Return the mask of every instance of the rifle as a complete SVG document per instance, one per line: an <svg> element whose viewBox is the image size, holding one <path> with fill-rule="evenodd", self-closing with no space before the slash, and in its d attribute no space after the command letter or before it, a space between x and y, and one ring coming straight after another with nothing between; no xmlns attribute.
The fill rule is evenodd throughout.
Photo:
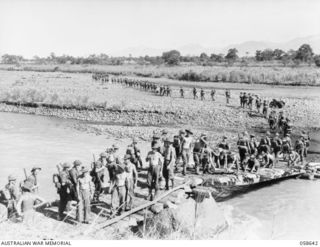
<svg viewBox="0 0 320 247"><path fill-rule="evenodd" d="M27 175L27 172L25 168L23 168L26 181L28 177Z"/></svg>

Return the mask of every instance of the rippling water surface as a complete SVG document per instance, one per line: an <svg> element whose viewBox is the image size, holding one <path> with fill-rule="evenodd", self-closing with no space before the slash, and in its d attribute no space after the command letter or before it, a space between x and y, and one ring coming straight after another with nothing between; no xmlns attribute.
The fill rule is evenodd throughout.
<svg viewBox="0 0 320 247"><path fill-rule="evenodd" d="M21 181L24 177L23 168L29 170L34 164L44 167L38 179L41 185L39 193L50 200L57 196L52 181L52 175L56 170L56 164L65 161L82 160L84 164L89 165L93 158L92 153L97 154L112 144L113 140L108 140L101 136L79 132L72 128L74 121L46 117L8 113L0 113L0 169L1 173L0 186L5 185L8 174L15 174ZM226 234L225 238L237 238L241 236L241 232L253 232L246 238L279 239L320 239L320 218L318 214L320 210L320 180L312 181L293 179L241 195L220 204L221 208L231 208L228 217L234 226L239 228L237 233L230 235ZM120 144L123 148L128 144L129 140L121 140ZM146 144L142 149L144 155L147 151Z"/></svg>

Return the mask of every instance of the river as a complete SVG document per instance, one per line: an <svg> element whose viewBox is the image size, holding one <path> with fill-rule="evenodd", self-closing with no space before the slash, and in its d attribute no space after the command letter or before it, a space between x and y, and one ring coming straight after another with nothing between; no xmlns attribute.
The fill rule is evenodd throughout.
<svg viewBox="0 0 320 247"><path fill-rule="evenodd" d="M80 159L87 167L92 162L93 154L98 154L114 142L118 143L123 151L129 140L114 140L103 137L81 132L72 128L76 121L48 117L8 113L0 113L0 166L1 172L0 183L2 187L7 181L7 176L14 173L20 181L24 178L23 167L29 172L33 166L41 166L42 170L39 176L40 189L39 193L46 198L52 200L57 197L55 189L52 183L52 174L56 172L56 164L67 161L71 162L76 159ZM241 195L219 204L221 208L230 208L228 219L236 224L241 221L246 221L245 227L238 230L244 232L250 229L251 234L246 238L269 239L320 239L320 222L317 213L320 208L320 180L312 181L292 179ZM146 155L148 145L143 145L141 154ZM228 235L230 239L236 236Z"/></svg>

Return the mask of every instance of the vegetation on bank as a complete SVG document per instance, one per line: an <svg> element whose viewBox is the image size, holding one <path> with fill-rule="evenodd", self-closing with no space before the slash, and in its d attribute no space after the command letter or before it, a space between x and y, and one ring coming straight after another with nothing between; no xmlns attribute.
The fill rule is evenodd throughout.
<svg viewBox="0 0 320 247"><path fill-rule="evenodd" d="M58 65L52 64L44 65L27 64L18 66L12 65L0 65L0 69L7 70L35 71L42 72L58 72L81 73L105 73L118 76L135 76L149 78L168 78L168 79L199 82L221 82L238 83L259 84L282 85L301 85L316 86L320 85L320 70L313 67L299 67L295 68L285 67L246 67L234 66L230 67L220 66L214 66L210 67L206 66L170 66L162 65L158 66L128 65L117 66L107 65Z"/></svg>
<svg viewBox="0 0 320 247"><path fill-rule="evenodd" d="M214 82L249 83L281 85L309 85L311 86L320 84L320 71L316 68L320 66L320 55L315 55L309 44L303 44L296 50L290 50L286 52L280 49L266 49L262 51L257 50L255 56L251 57L249 55L239 58L237 49L233 48L229 50L227 54L213 54L209 55L202 53L198 56L182 56L178 50L172 50L167 52L163 52L162 56L150 57L151 56L137 57L110 57L105 54L96 55L94 54L87 57L75 57L67 55L57 56L52 52L50 56L41 58L37 56L30 60L25 59L21 56L12 55L6 54L2 56L2 65L0 69L33 71L46 72L72 72L93 73L97 72L125 76L135 76L155 78L164 78L187 81Z"/></svg>
<svg viewBox="0 0 320 247"><path fill-rule="evenodd" d="M303 64L320 66L320 55L316 55L309 44L303 44L296 50L284 51L280 49L274 49L256 50L255 56L249 56L249 52L245 54L247 56L239 57L237 48L232 48L228 50L227 54L213 54L209 55L203 52L199 56L195 55L189 55L183 56L178 50L172 50L165 52L163 52L161 56L148 56L132 57L130 54L129 57L111 57L104 53L98 54L92 54L86 57L76 57L68 55L64 55L58 56L53 52L47 57L34 56L33 59L26 59L21 56L17 55L4 54L1 59L1 62L5 64L18 64L24 62L32 62L36 64L83 64L118 65L128 64L151 65L162 65L164 64L172 66L178 65L181 63L186 63L190 65L212 66L219 65L231 66L237 64L243 66L247 66L250 64L256 64L262 62L273 62L279 65L286 66L292 66L296 67Z"/></svg>

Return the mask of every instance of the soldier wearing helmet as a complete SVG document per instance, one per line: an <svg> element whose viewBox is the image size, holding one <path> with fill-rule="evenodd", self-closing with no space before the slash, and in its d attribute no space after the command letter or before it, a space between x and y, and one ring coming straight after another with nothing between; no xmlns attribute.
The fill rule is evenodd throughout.
<svg viewBox="0 0 320 247"><path fill-rule="evenodd" d="M134 164L135 165L137 170L140 168L141 170L143 167L143 163L141 158L141 154L140 150L137 145L138 143L138 142L137 138L134 138L131 144L127 147L126 154L131 156L130 161L130 162Z"/></svg>
<svg viewBox="0 0 320 247"><path fill-rule="evenodd" d="M146 158L146 162L148 162L149 166L147 176L147 183L149 188L149 192L148 199L152 201L153 199L157 197L159 188L159 180L162 175L163 157L158 151L159 147L159 143L155 143L152 147L152 151L149 152ZM154 189L154 193L153 195L153 191Z"/></svg>
<svg viewBox="0 0 320 247"><path fill-rule="evenodd" d="M8 184L6 184L4 189L2 192L2 196L4 197L4 201L7 208L7 215L8 219L9 219L15 215L17 211L17 210L16 206L19 195L19 191L17 186L16 183L16 177L12 175L11 175L9 176L8 177Z"/></svg>

